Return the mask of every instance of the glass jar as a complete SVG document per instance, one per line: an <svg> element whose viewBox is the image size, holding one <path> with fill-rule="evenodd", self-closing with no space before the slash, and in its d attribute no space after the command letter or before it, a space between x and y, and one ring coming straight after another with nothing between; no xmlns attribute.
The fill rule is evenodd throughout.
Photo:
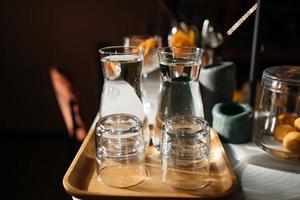
<svg viewBox="0 0 300 200"><path fill-rule="evenodd" d="M295 125L295 120L300 117L300 66L277 66L275 67L271 67L264 70L262 78L262 93L260 101L259 108L256 118L256 144L264 150L274 155L285 158L292 159L300 159L300 155L299 151L290 148L287 144L289 142L297 142L297 138L295 141L288 141L287 135L292 132L298 132L300 135L300 131ZM299 144L300 140L298 140L298 148L300 148Z"/></svg>

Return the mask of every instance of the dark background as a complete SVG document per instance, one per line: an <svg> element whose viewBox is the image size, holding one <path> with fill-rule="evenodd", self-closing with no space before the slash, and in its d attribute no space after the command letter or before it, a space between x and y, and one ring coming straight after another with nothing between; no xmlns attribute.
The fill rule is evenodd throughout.
<svg viewBox="0 0 300 200"><path fill-rule="evenodd" d="M71 199L64 191L62 184L62 178L76 151L67 135L66 129L54 94L49 75L49 68L54 65L61 67L70 72L74 84L93 112L92 118L97 114L103 80L98 63L97 48L108 45L121 45L123 35L143 33L158 34L163 36L164 42L170 29L170 20L162 8L158 0L141 1L137 0L89 0L85 1L73 0L29 0L25 1L9 0L1 0L0 5L0 143L2 158L0 171L2 180L0 187L1 194L10 198L41 199ZM299 38L300 30L300 18L298 13L300 5L297 1L265 1L266 5L263 20L263 38L264 50L261 54L261 61L259 74L266 66L286 64L300 64ZM208 18L214 22L220 32L224 32L256 2L249 0L166 0L167 5L171 5L171 10L179 20L184 20L189 24L195 24L201 30L203 19ZM251 16L218 51L224 60L230 60L236 63L238 67L237 80L237 88L248 79L254 16ZM87 121L87 126L91 126L91 121Z"/></svg>

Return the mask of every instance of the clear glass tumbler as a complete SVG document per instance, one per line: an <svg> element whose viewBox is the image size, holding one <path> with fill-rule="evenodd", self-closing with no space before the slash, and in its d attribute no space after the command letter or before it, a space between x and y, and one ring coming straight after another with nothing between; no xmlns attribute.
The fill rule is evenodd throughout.
<svg viewBox="0 0 300 200"><path fill-rule="evenodd" d="M98 176L103 183L113 187L124 188L137 185L143 182L147 176L147 172L144 164L145 152L145 145L142 130L142 122L135 116L127 114L113 114L100 119L96 125L96 135L95 139L96 143L96 150L97 170Z"/></svg>
<svg viewBox="0 0 300 200"><path fill-rule="evenodd" d="M209 158L210 148L210 134L208 122L201 118L195 116L183 115L178 116L166 120L162 127L162 139L161 158L162 162L161 169L161 178L163 182L174 188L186 190L195 190L200 189L209 184L210 180L209 172L210 164Z"/></svg>
<svg viewBox="0 0 300 200"><path fill-rule="evenodd" d="M192 47L167 47L159 49L159 54L160 74L162 82L159 95L156 115L155 120L155 131L152 138L153 144L158 150L160 148L161 132L161 125L166 119L176 115L192 115L202 117L204 116L203 109L199 80L199 76L203 52L201 49Z"/></svg>

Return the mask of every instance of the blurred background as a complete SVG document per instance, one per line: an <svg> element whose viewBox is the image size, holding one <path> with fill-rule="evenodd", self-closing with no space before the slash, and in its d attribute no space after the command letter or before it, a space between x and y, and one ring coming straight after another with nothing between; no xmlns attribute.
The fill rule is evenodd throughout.
<svg viewBox="0 0 300 200"><path fill-rule="evenodd" d="M121 45L123 36L133 34L156 34L162 36L164 45L167 45L167 36L172 28L171 20L163 5L165 5L178 21L183 21L189 25L194 25L200 30L205 19L212 21L219 32L224 33L256 2L252 0L157 0L140 1L136 0L89 0L85 1L31 0L24 1L8 0L1 0L0 5L0 116L0 147L3 160L1 166L1 175L2 179L0 187L1 193L11 198L46 199L71 199L64 190L62 184L62 179L80 144L74 136L70 137L57 98L50 76L50 69L54 66L66 75L72 86L72 90L78 97L78 102L84 104L81 110L86 131L90 127L99 107L103 78L99 65L98 48L110 45ZM265 68L272 65L293 64L299 65L300 61L299 39L300 31L300 2L294 1L275 1L267 1L263 15L262 37L263 45L260 55L260 63L259 74ZM222 60L232 61L237 65L236 88L239 89L248 80L250 63L254 20L253 14L217 51Z"/></svg>

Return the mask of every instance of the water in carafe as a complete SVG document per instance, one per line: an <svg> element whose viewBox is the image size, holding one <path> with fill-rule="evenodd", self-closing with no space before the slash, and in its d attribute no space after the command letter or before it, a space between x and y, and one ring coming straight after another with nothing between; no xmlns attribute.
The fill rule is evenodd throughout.
<svg viewBox="0 0 300 200"><path fill-rule="evenodd" d="M158 107L156 115L155 124L155 130L152 139L153 145L159 149L160 145L161 135L161 127L164 121L168 118L172 117L176 115L192 115L202 117L204 115L199 83L198 79L199 77L202 52L199 48L186 48L187 52L184 50L182 51L183 55L176 57L177 54L172 53L173 50L178 48L167 48L167 50L163 48L159 51L167 51L166 55L162 54L158 56L160 56L160 73L162 81L158 103Z"/></svg>
<svg viewBox="0 0 300 200"><path fill-rule="evenodd" d="M143 60L143 54L141 49L137 47L108 47L100 50L101 58L102 69L105 79L102 93L99 113L100 117L104 117L110 115L116 114L120 115L125 114L130 114L139 118L139 120L143 122L143 128L146 142L148 135L148 125L147 118L144 112L142 101L141 84L141 75Z"/></svg>

